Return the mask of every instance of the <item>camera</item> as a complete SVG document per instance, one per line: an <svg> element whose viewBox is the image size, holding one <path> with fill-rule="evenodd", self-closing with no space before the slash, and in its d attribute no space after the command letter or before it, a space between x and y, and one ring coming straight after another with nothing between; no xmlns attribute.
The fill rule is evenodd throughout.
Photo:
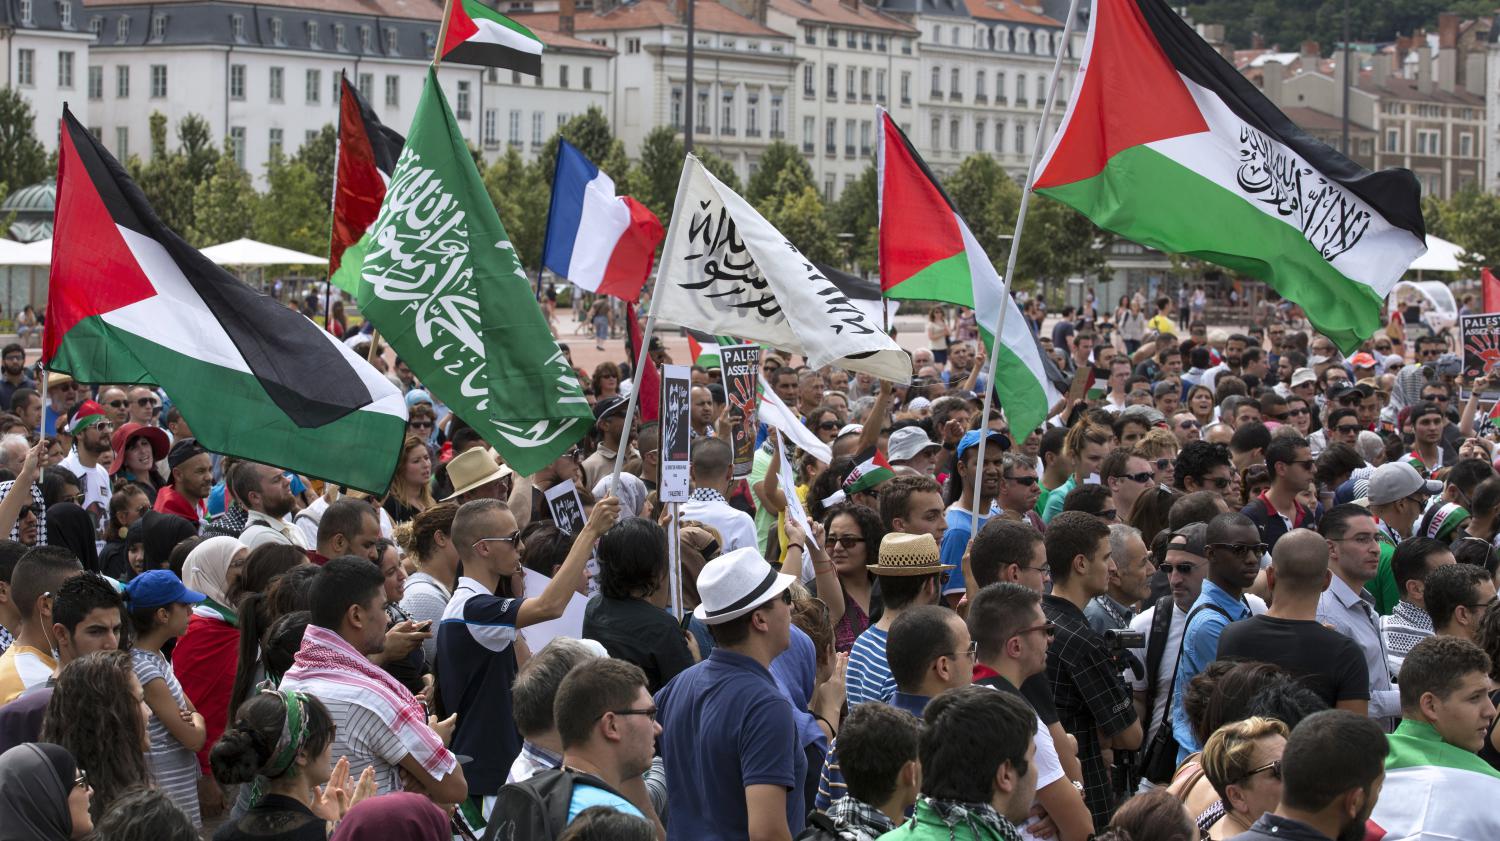
<svg viewBox="0 0 1500 841"><path fill-rule="evenodd" d="M1136 656L1130 653L1130 649L1143 649L1147 645L1144 633L1128 629L1108 629L1103 632L1106 650L1122 677L1127 669L1139 679L1145 675L1145 667Z"/></svg>

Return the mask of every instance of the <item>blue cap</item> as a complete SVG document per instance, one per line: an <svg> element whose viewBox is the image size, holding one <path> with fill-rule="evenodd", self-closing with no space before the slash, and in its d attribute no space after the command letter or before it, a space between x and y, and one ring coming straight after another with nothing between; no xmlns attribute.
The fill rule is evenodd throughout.
<svg viewBox="0 0 1500 841"><path fill-rule="evenodd" d="M962 460L967 450L979 444L981 437L981 430L970 430L964 434L957 446L956 453L958 459ZM1009 451L1011 447L1011 440L1002 433L992 430L986 430L990 443L999 447L1001 451Z"/></svg>
<svg viewBox="0 0 1500 841"><path fill-rule="evenodd" d="M419 403L435 404L427 391L419 388L415 388L405 394L405 402L408 408L416 405Z"/></svg>
<svg viewBox="0 0 1500 841"><path fill-rule="evenodd" d="M206 599L206 595L188 589L171 570L157 569L147 571L133 578L125 587L125 598L129 609L143 608L150 609L178 603L198 604Z"/></svg>

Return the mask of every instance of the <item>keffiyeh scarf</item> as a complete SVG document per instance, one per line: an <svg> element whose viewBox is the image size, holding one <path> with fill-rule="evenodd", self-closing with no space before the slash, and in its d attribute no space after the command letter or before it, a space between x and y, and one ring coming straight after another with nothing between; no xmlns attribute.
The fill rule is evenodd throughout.
<svg viewBox="0 0 1500 841"><path fill-rule="evenodd" d="M950 838L955 837L953 830L960 826L966 826L976 839L997 838L1007 841L1021 841L1019 832L1009 820L999 814L990 804L953 801L922 797L920 802L929 808L937 819L950 828Z"/></svg>

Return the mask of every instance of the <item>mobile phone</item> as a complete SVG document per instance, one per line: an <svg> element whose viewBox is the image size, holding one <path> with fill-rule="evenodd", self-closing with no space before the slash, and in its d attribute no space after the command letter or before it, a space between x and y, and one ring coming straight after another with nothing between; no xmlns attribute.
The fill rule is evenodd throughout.
<svg viewBox="0 0 1500 841"><path fill-rule="evenodd" d="M681 629L685 631L689 630L692 617L692 613L685 611L680 622Z"/></svg>
<svg viewBox="0 0 1500 841"><path fill-rule="evenodd" d="M432 625L432 620L424 620L417 623L416 630L421 631L426 631L430 629Z"/></svg>

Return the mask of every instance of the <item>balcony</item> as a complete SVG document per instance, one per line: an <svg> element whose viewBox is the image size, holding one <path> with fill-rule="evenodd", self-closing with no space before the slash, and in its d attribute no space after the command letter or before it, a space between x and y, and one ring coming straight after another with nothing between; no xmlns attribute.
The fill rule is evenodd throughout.
<svg viewBox="0 0 1500 841"><path fill-rule="evenodd" d="M724 136L732 137L737 135L737 133L735 128L731 126L726 126L721 128L719 133Z"/></svg>
<svg viewBox="0 0 1500 841"><path fill-rule="evenodd" d="M835 143L827 143L825 147L825 154L828 156L836 156L837 152L837 147Z"/></svg>
<svg viewBox="0 0 1500 841"><path fill-rule="evenodd" d="M802 145L802 150L804 154L812 155L815 151L815 145L811 142L804 142Z"/></svg>
<svg viewBox="0 0 1500 841"><path fill-rule="evenodd" d="M850 144L845 144L844 155L847 158L853 158L855 154L855 149L854 145Z"/></svg>
<svg viewBox="0 0 1500 841"><path fill-rule="evenodd" d="M870 157L872 153L872 147L866 144L861 146L860 153L862 157Z"/></svg>
<svg viewBox="0 0 1500 841"><path fill-rule="evenodd" d="M962 95L960 91L955 90L950 92L948 97L950 101L958 102L962 100Z"/></svg>
<svg viewBox="0 0 1500 841"><path fill-rule="evenodd" d="M943 97L942 91L939 89L933 88L930 93L930 98L936 100L941 100Z"/></svg>
<svg viewBox="0 0 1500 841"><path fill-rule="evenodd" d="M995 104L998 106L1008 106L1008 97L1001 95L995 98Z"/></svg>
<svg viewBox="0 0 1500 841"><path fill-rule="evenodd" d="M784 139L786 135L783 130L773 129L768 132L768 135L771 139L776 140ZM806 148L806 151L812 152L810 143Z"/></svg>
<svg viewBox="0 0 1500 841"><path fill-rule="evenodd" d="M758 127L751 127L746 129L745 136L748 137L759 137L761 133Z"/></svg>
<svg viewBox="0 0 1500 841"><path fill-rule="evenodd" d="M860 97L862 102L869 103L873 101L871 94L867 92L863 92Z"/></svg>
<svg viewBox="0 0 1500 841"><path fill-rule="evenodd" d="M904 107L908 107L912 105L912 99L908 96L903 96L900 101L900 104Z"/></svg>
<svg viewBox="0 0 1500 841"><path fill-rule="evenodd" d="M852 103L856 102L857 98L855 91L851 89L847 91L845 99L847 103Z"/></svg>
<svg viewBox="0 0 1500 841"><path fill-rule="evenodd" d="M975 95L975 102L978 104L988 104L988 95L983 93L979 93Z"/></svg>
<svg viewBox="0 0 1500 841"><path fill-rule="evenodd" d="M875 99L876 102L883 105L887 102L887 96L883 93L877 93Z"/></svg>
<svg viewBox="0 0 1500 841"><path fill-rule="evenodd" d="M1016 101L1016 108L1029 108L1030 106L1029 101L1023 98L1018 98Z"/></svg>
<svg viewBox="0 0 1500 841"><path fill-rule="evenodd" d="M815 89L811 88L804 88L803 95L805 99L815 99L816 95Z"/></svg>
<svg viewBox="0 0 1500 841"><path fill-rule="evenodd" d="M837 91L831 88L827 92L825 97L827 101L832 102L836 102L838 99Z"/></svg>

